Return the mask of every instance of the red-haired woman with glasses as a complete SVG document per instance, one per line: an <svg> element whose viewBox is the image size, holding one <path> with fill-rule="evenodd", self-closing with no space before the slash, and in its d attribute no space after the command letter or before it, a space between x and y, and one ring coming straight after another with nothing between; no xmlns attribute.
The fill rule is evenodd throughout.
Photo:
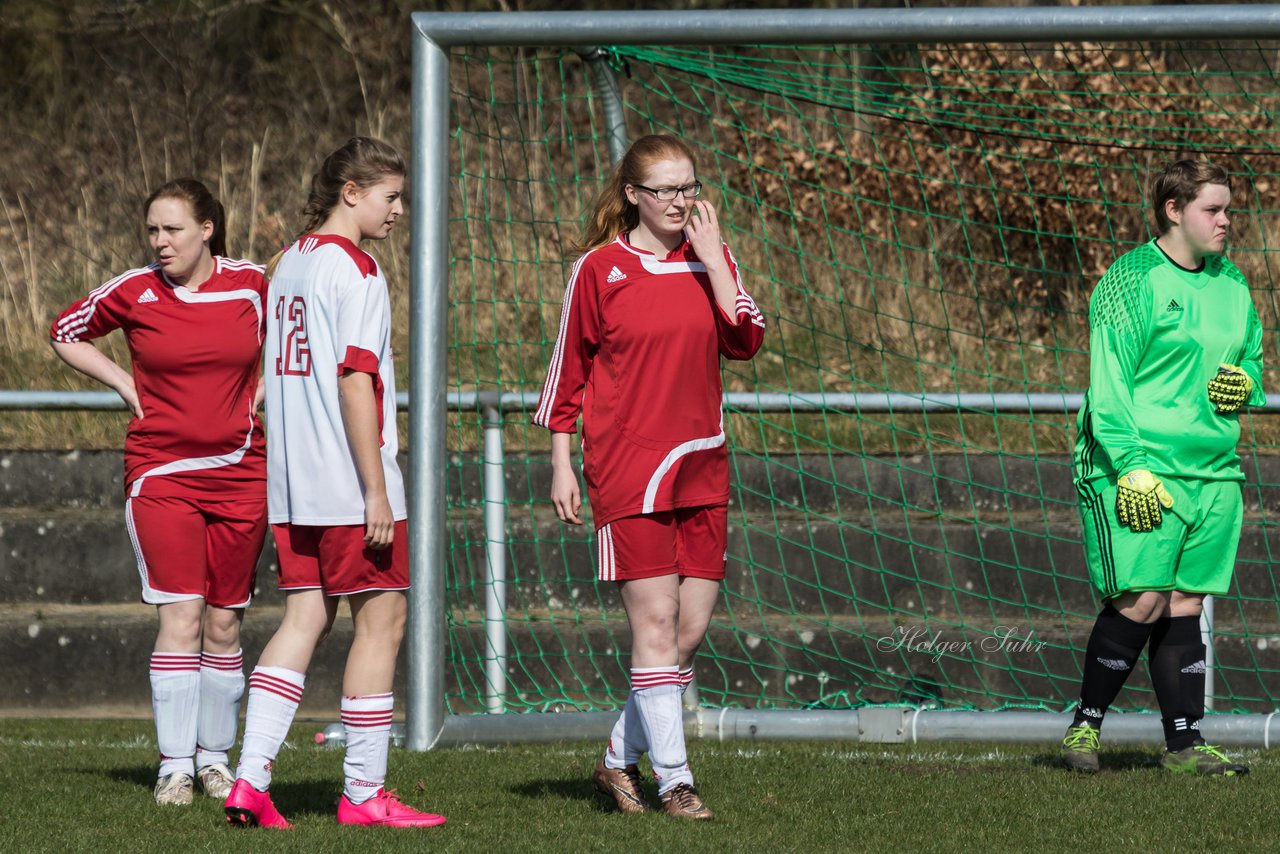
<svg viewBox="0 0 1280 854"><path fill-rule="evenodd" d="M742 284L733 255L722 241L715 209L700 196L692 149L677 136L651 135L637 140L611 174L594 210L566 289L558 335L534 422L552 431L552 500L561 521L581 525L581 492L570 462L572 434L581 413L583 468L597 532L599 579L617 582L632 631L631 693L593 777L596 788L625 813L649 812L637 766L641 754L648 751L665 813L694 820L713 817L693 785L683 737L681 695L692 679L694 657L705 636L725 572L729 478L721 402L720 357L749 360L762 345L764 318Z"/></svg>

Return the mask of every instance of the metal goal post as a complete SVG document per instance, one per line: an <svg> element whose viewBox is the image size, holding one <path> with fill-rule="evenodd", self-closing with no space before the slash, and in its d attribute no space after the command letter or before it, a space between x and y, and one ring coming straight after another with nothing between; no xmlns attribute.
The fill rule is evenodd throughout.
<svg viewBox="0 0 1280 854"><path fill-rule="evenodd" d="M709 11L603 12L417 13L413 15L411 245L409 459L411 592L408 649L407 747L416 750L469 742L533 741L608 735L615 712L516 715L448 715L445 700L446 628L445 624L446 490L447 339L449 302L449 220L450 48L457 46L568 47L585 51L599 45L826 44L1101 41L1257 40L1280 37L1280 5L1195 5L1174 7L1151 6ZM874 707L854 711L715 709L694 710L686 722L693 734L716 738L833 738L870 741L962 740L1053 740L1061 737L1064 716L1045 712L956 712ZM1274 715L1235 715L1206 719L1206 733L1222 744L1269 746L1272 732L1280 734ZM1113 740L1158 740L1160 727L1156 716L1130 714L1107 724ZM606 117L614 157L625 142L625 130L618 134L620 117Z"/></svg>

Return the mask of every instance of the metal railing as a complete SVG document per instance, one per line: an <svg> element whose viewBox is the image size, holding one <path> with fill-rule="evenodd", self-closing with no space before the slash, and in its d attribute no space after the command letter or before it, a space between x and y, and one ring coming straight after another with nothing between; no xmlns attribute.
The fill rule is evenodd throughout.
<svg viewBox="0 0 1280 854"><path fill-rule="evenodd" d="M482 465L482 499L486 546L485 603L485 669L487 688L485 705L490 713L503 713L506 707L508 650L505 614L507 591L507 522L505 481L504 414L533 412L540 396L530 392L457 391L444 395L447 411L480 413L483 426ZM949 411L980 414L1011 413L1041 414L1077 412L1084 398L1081 393L834 393L812 392L774 393L732 392L724 395L723 406L733 411L767 413L915 413ZM30 391L0 390L0 411L127 411L122 398L110 391ZM1206 708L1213 709L1214 671L1212 639L1214 598L1206 597L1201 622L1202 638L1206 646ZM1259 410L1280 412L1280 394L1271 394ZM397 410L410 411L409 392L397 393ZM696 699L696 688L689 694Z"/></svg>

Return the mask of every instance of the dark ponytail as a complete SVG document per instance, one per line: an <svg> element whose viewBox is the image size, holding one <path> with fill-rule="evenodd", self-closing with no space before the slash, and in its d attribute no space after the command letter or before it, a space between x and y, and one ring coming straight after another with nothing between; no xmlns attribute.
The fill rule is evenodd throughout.
<svg viewBox="0 0 1280 854"><path fill-rule="evenodd" d="M152 204L157 200L163 198L174 198L187 202L197 223L212 222L213 232L207 243L212 255L225 257L227 253L226 241L225 212L221 203L214 197L203 183L191 178L180 178L165 183L150 194L143 205L143 216L147 215Z"/></svg>

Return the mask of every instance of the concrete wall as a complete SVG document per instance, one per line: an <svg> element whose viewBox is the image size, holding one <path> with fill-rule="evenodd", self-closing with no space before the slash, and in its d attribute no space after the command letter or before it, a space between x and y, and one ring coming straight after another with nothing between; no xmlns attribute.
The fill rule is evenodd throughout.
<svg viewBox="0 0 1280 854"><path fill-rule="evenodd" d="M953 454L929 457L738 456L732 461L735 481L725 605L708 641L721 663L698 674L706 689L749 701L763 680L801 704L842 692L878 702L897 698L883 686L885 672L949 681L965 699L1025 693L1070 699L1078 676L1077 653L1098 606L1083 563L1073 488L1066 458ZM153 608L139 604L137 566L122 521L121 454L114 452L2 452L0 456L0 713L149 714L146 665L156 631ZM511 689L536 695L540 684L560 684L569 700L607 697L626 681L624 655L605 657L584 682L581 657L591 650L627 648L627 630L612 585L595 583L588 533L562 527L546 503L551 470L543 457L508 466ZM1280 623L1269 559L1280 545L1261 508L1274 505L1280 460L1266 457L1248 466L1247 515L1235 594L1220 603L1218 654L1232 680L1230 691L1272 709L1268 672L1280 670ZM483 647L484 547L479 460L459 456L450 472L454 644L470 654ZM336 717L342 668L351 629L344 607L333 637L322 648L310 673L303 714ZM283 598L276 589L271 538L259 564L258 592L244 624L245 658L250 667L280 620ZM877 641L916 626L969 645L972 661L950 667ZM980 641L1002 625L1032 629L1045 646L1035 658L1011 659L1006 650L983 651ZM481 679L481 667L450 664L449 689ZM564 648L564 656L544 656L541 651Z"/></svg>

